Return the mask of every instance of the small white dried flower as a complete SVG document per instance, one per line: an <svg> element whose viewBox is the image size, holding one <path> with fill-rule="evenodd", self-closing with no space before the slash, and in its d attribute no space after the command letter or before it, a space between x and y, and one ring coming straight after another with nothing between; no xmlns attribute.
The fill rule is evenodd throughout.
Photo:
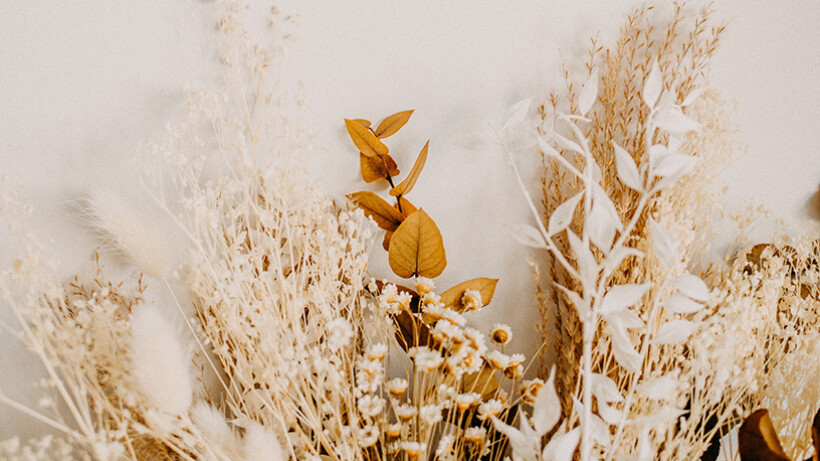
<svg viewBox="0 0 820 461"><path fill-rule="evenodd" d="M479 427L471 427L465 430L464 438L467 443L480 444L484 438L486 434L486 429L483 427L477 426Z"/></svg>
<svg viewBox="0 0 820 461"><path fill-rule="evenodd" d="M442 382L437 388L439 399L445 402L450 402L454 399L457 394L455 388Z"/></svg>
<svg viewBox="0 0 820 461"><path fill-rule="evenodd" d="M431 333L434 338L446 345L455 344L461 344L466 340L461 327L450 322L451 321L440 320L436 322L436 323Z"/></svg>
<svg viewBox="0 0 820 461"><path fill-rule="evenodd" d="M503 409L503 403L496 399L491 399L479 405L478 410L478 416L480 420L484 421L491 417L498 416Z"/></svg>
<svg viewBox="0 0 820 461"><path fill-rule="evenodd" d="M465 327L464 330L465 337L469 343L471 347L475 349L479 354L484 354L486 350L486 345L484 341L484 337L479 330L471 327Z"/></svg>
<svg viewBox="0 0 820 461"><path fill-rule="evenodd" d="M510 357L499 351L495 350L486 356L487 362L496 370L504 370L509 365L510 361Z"/></svg>
<svg viewBox="0 0 820 461"><path fill-rule="evenodd" d="M361 447L370 447L376 444L378 440L380 433L376 427L372 425L367 425L367 426L359 430L359 442Z"/></svg>
<svg viewBox="0 0 820 461"><path fill-rule="evenodd" d="M402 404L395 408L395 412L397 417L401 420L405 422L409 421L413 418L418 414L418 410L414 405L406 404Z"/></svg>
<svg viewBox="0 0 820 461"><path fill-rule="evenodd" d="M409 384L407 380L403 378L394 378L387 382L387 388L389 393L395 397L399 397L404 394L407 389Z"/></svg>
<svg viewBox="0 0 820 461"><path fill-rule="evenodd" d="M517 366L522 364L526 359L524 355L519 353L515 353L510 356L509 361L509 366Z"/></svg>
<svg viewBox="0 0 820 461"><path fill-rule="evenodd" d="M427 424L431 426L438 422L442 420L442 409L440 405L426 405L421 407L419 414L421 420Z"/></svg>
<svg viewBox="0 0 820 461"><path fill-rule="evenodd" d="M440 296L432 292L429 292L422 295L420 300L423 307L432 306L438 306L442 307L445 305L441 301Z"/></svg>
<svg viewBox="0 0 820 461"><path fill-rule="evenodd" d="M455 441L455 437L451 434L443 436L440 440L435 453L436 458L443 458L447 455L451 454L453 450L453 446Z"/></svg>
<svg viewBox="0 0 820 461"><path fill-rule="evenodd" d="M326 327L328 333L327 340L327 344L331 351L336 351L349 345L354 334L352 326L348 320L342 317L338 317L329 322Z"/></svg>
<svg viewBox="0 0 820 461"><path fill-rule="evenodd" d="M516 365L510 364L504 370L504 374L507 378L512 379L520 379L523 375L524 371L524 367L520 364Z"/></svg>
<svg viewBox="0 0 820 461"><path fill-rule="evenodd" d="M357 407L362 414L368 417L374 417L381 413L385 403L384 399L378 396L369 395L365 395L358 400Z"/></svg>
<svg viewBox="0 0 820 461"><path fill-rule="evenodd" d="M388 425L386 430L386 434L389 440L393 441L399 439L401 435L402 429L402 423L398 422Z"/></svg>
<svg viewBox="0 0 820 461"><path fill-rule="evenodd" d="M396 302L399 310L405 311L409 310L412 300L412 294L405 292L403 292L398 295Z"/></svg>
<svg viewBox="0 0 820 461"><path fill-rule="evenodd" d="M468 393L458 394L455 398L456 407L461 411L465 411L475 405L479 400L481 396L479 393L473 392Z"/></svg>
<svg viewBox="0 0 820 461"><path fill-rule="evenodd" d="M423 304L421 308L422 312L430 318L430 322L436 322L444 318L445 314L444 311L445 307L441 304Z"/></svg>
<svg viewBox="0 0 820 461"><path fill-rule="evenodd" d="M483 305L482 297L480 291L470 289L465 291L462 297L462 303L464 306L466 311L470 311L480 309Z"/></svg>
<svg viewBox="0 0 820 461"><path fill-rule="evenodd" d="M454 325L463 326L466 324L466 317L454 310L449 308L445 308L441 310L442 315L442 319L446 320Z"/></svg>
<svg viewBox="0 0 820 461"><path fill-rule="evenodd" d="M401 443L401 448L410 459L417 459L425 453L427 449L427 444L416 442L406 441Z"/></svg>
<svg viewBox="0 0 820 461"><path fill-rule="evenodd" d="M409 354L412 358L417 368L424 372L429 372L439 367L443 363L444 359L439 352L430 349L424 346L418 346L411 349Z"/></svg>
<svg viewBox="0 0 820 461"><path fill-rule="evenodd" d="M371 345L366 354L369 360L374 361L379 361L383 360L386 356L388 349L387 345L381 343Z"/></svg>
<svg viewBox="0 0 820 461"><path fill-rule="evenodd" d="M508 325L504 324L495 324L491 331L490 337L493 343L502 346L506 345L512 338L512 333L511 329Z"/></svg>
<svg viewBox="0 0 820 461"><path fill-rule="evenodd" d="M434 281L428 278L424 277L417 277L415 283L414 287L421 297L435 289L435 285Z"/></svg>

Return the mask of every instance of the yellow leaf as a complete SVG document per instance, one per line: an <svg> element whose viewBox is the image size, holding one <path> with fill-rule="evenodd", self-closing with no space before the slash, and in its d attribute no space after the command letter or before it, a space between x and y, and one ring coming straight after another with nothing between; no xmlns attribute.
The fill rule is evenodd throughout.
<svg viewBox="0 0 820 461"><path fill-rule="evenodd" d="M389 150L368 128L352 120L345 119L347 130L352 140L361 153L367 156L375 156L388 154Z"/></svg>
<svg viewBox="0 0 820 461"><path fill-rule="evenodd" d="M351 120L367 128L370 128L371 124L372 123L368 120L364 119L355 119Z"/></svg>
<svg viewBox="0 0 820 461"><path fill-rule="evenodd" d="M390 241L389 252L389 263L391 268L397 275L406 278L416 275L432 278L441 274L446 266L446 259L442 236L434 221L422 210L418 210L405 219L394 232Z"/></svg>
<svg viewBox="0 0 820 461"><path fill-rule="evenodd" d="M400 174L400 170L399 170L395 161L389 154L382 155L387 171L390 176L396 176Z"/></svg>
<svg viewBox="0 0 820 461"><path fill-rule="evenodd" d="M789 458L784 453L775 429L766 409L759 409L750 414L741 426L738 433L739 450L741 461L789 461Z"/></svg>
<svg viewBox="0 0 820 461"><path fill-rule="evenodd" d="M413 110L409 110L407 111L403 111L392 115L384 119L375 130L375 135L381 138L385 138L394 134L402 127L406 124L413 112Z"/></svg>
<svg viewBox="0 0 820 461"><path fill-rule="evenodd" d="M414 206L411 202L403 197L399 197L399 201L401 204L401 211L405 218L409 216L413 213L419 209ZM398 205L394 203L394 207L398 209Z"/></svg>
<svg viewBox="0 0 820 461"><path fill-rule="evenodd" d="M443 304L459 312L463 312L465 308L462 300L465 290L476 290L481 294L482 304L482 308L491 302L498 279L484 278L476 278L457 285L441 293L440 297Z"/></svg>
<svg viewBox="0 0 820 461"><path fill-rule="evenodd" d="M429 140L423 148L416 160L408 176L399 184L390 190L390 195L395 196L409 193L415 184L423 168L426 161L429 143Z"/></svg>
<svg viewBox="0 0 820 461"><path fill-rule="evenodd" d="M389 251L390 241L392 237L393 233L392 231L386 231L383 241L383 247L385 251Z"/></svg>
<svg viewBox="0 0 820 461"><path fill-rule="evenodd" d="M389 176L394 176L399 174L396 163L389 154L373 156L367 156L360 153L360 165L362 177L366 183L370 183L381 179L385 179Z"/></svg>
<svg viewBox="0 0 820 461"><path fill-rule="evenodd" d="M353 192L346 197L363 210L366 215L374 219L379 227L388 231L395 231L404 219L402 215L386 201L373 192L367 191Z"/></svg>

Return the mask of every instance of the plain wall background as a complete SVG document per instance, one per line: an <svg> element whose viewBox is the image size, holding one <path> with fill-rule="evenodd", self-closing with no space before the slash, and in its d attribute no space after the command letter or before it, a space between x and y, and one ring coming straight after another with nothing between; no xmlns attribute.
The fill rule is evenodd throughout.
<svg viewBox="0 0 820 461"><path fill-rule="evenodd" d="M537 318L527 251L513 240L505 224L530 222L523 200L491 129L503 123L508 106L528 96L539 98L559 83L560 62L577 60L591 36L612 37L639 1L433 1L309 2L286 0L277 5L295 20L277 72L286 88L303 83L304 118L317 146L305 159L313 176L334 196L365 187L358 175L358 159L345 133L342 118L368 118L374 121L399 110L416 109L410 123L388 142L405 172L426 140L431 139L428 163L410 199L436 219L444 237L449 264L438 283L442 289L466 279L483 276L501 278L494 303L471 319L484 329L497 321L512 324L515 336L514 349L531 354L540 340L534 326ZM192 1L6 1L0 4L0 169L7 187L31 201L40 238L67 274L77 267L88 269L98 242L79 223L72 205L82 193L102 187L119 189L123 195L138 197L134 151L143 143L167 139L166 129L182 115L185 86L207 88L220 81L217 58L216 3ZM717 18L728 21L728 30L712 65L711 83L727 98L738 102L734 118L749 149L721 174L729 187L722 199L730 211L761 203L773 212L755 226L752 239L763 239L775 228L774 219L782 219L789 231L818 233L818 222L808 213L807 203L820 187L820 121L820 91L816 90L820 65L820 4L811 1L773 2L750 0L716 1ZM35 403L39 394L29 385L40 372L38 366L6 333L0 336L0 388L27 404ZM4 407L0 409L0 440L19 433L24 439L40 430L30 419ZM385 254L377 246L372 257L373 274L390 276ZM0 242L0 264L9 265L18 250L4 238ZM534 179L537 167L536 156L520 154L516 161ZM733 226L727 223L714 245L722 252L732 237ZM253 7L261 16L270 5L259 3Z"/></svg>

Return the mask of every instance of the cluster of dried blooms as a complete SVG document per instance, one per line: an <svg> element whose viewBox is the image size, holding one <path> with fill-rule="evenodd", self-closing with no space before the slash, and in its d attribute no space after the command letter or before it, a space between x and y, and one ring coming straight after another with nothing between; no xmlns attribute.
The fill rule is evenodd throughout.
<svg viewBox="0 0 820 461"><path fill-rule="evenodd" d="M546 279L538 278L544 340L558 356L540 378L524 380L525 356L504 351L513 333L501 323L485 334L468 325L468 314L491 302L497 280L479 277L438 292L434 280L446 267L443 239L432 218L407 200L429 154L426 143L403 182L392 183L400 169L383 141L408 123L412 110L391 115L375 127L364 119L344 120L358 152L363 181L388 183L395 205L368 191L350 193L348 202L333 201L309 181L295 159L306 147L299 124L281 118L280 102L266 79L273 55L252 43L239 6L232 6L220 23L230 93L191 93L191 111L157 165L171 165L173 190L165 191L163 177L146 189L187 239L188 257L178 269L137 213L110 196L91 196L87 210L95 229L147 276L110 282L101 271L62 284L31 236L22 241L23 256L0 277L0 292L20 325L8 330L30 348L45 368L44 397L38 408L25 407L0 391L0 402L49 425L57 434L22 444L17 438L0 442L0 458L14 460L77 459L120 460L503 460L517 461L731 459L817 459L820 356L820 242L760 244L731 258L725 268L699 267L709 233L706 188L736 146L725 104L707 84L708 63L723 28L710 26L709 9L690 17L680 6L663 28L655 27L650 8L631 15L612 49L593 44L581 87L568 70L565 98L553 93L538 112L537 139L544 166L540 208L526 195L537 225L519 227L518 238L548 255ZM385 233L382 243L394 274L409 280L410 287L374 278L367 270L368 253L379 226ZM528 103L518 105L502 131L510 134L527 116ZM172 295L168 306L147 293L151 283Z"/></svg>
<svg viewBox="0 0 820 461"><path fill-rule="evenodd" d="M690 20L679 5L664 27L656 27L649 7L630 16L615 46L608 48L592 42L582 86L566 71L567 88L562 97L553 92L539 110L537 139L544 166L541 193L542 212L529 200L538 227L520 227L518 239L549 254L545 278L536 267L543 324L540 332L556 353L554 379L563 417L540 455L541 433L522 428L515 437L529 430L530 440L517 456L522 460L549 459L716 459L718 439L758 406L775 406L782 412L784 449L788 456L800 459L811 453L809 427L819 399L815 389L820 362L805 355L816 341L817 283L818 269L804 247L798 263L786 264L776 257L751 268L742 253L727 270L698 267L709 233L710 200L706 194L719 166L736 146L723 102L708 86L707 69L723 27L710 25L710 9L703 9ZM547 446L567 440L577 445L557 455L547 455ZM782 395L788 379L794 379L799 392Z"/></svg>
<svg viewBox="0 0 820 461"><path fill-rule="evenodd" d="M93 279L62 285L44 269L34 244L16 266L3 274L4 295L22 327L17 336L33 350L49 373L45 389L56 397L37 409L24 407L2 394L2 401L51 426L62 438L47 438L24 445L12 439L0 445L4 458L17 459L252 460L381 460L385 459L500 460L505 456L506 440L494 429L493 420L512 421L521 403L532 402L540 382L523 382L525 356L504 351L513 334L503 323L484 333L468 325L466 314L490 304L497 280L484 278L470 280L438 293L433 280L446 266L441 235L430 217L406 200L425 162L426 146L407 178L392 189L396 208L369 192L350 194L357 206L328 198L294 161L305 145L288 130L294 122L278 120L277 100L263 82L272 54L249 45L239 9L232 9L220 24L225 42L224 56L233 93L192 92L189 115L149 171L172 166L171 190L163 177L146 175L147 190L187 239L189 254L181 268L174 268L145 221L125 203L107 195L90 196L87 211L95 230L154 283L169 291L173 305L162 305L146 294L142 278L110 283L100 270ZM407 123L411 110L389 117L374 131L360 121L347 121L348 129L361 154L363 180L392 180L399 170L381 141ZM396 275L411 279L412 288L374 279L367 271L368 252L376 229L368 215L389 232L384 244ZM359 140L375 145L372 153ZM215 157L201 155L215 147Z"/></svg>

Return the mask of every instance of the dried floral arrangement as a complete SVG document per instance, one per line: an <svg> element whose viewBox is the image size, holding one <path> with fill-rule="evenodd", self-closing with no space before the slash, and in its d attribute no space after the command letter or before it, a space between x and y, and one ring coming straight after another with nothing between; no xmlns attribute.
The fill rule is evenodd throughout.
<svg viewBox="0 0 820 461"><path fill-rule="evenodd" d="M125 204L106 196L90 196L87 206L92 226L145 275L110 281L100 262L96 273L62 282L30 235L20 242L25 254L0 278L0 291L20 326L3 326L31 349L47 371L41 408L27 408L0 391L0 402L49 425L58 434L22 444L16 439L0 442L2 459L199 460L566 460L817 459L820 441L819 382L820 241L781 241L748 248L719 267L698 265L709 235L707 186L737 144L725 102L708 85L708 64L724 27L712 25L708 8L692 16L680 5L661 28L649 7L630 15L615 45L606 48L593 40L581 85L568 69L564 93L553 92L538 108L536 143L544 161L539 204L521 182L536 225L518 227L518 238L545 257L545 266L535 266L543 337L540 378L526 379L526 357L504 351L513 333L501 323L484 333L468 325L467 312L485 308L492 300L498 280L480 277L437 292L435 280L447 266L444 240L432 217L407 199L426 164L428 141L404 178L385 141L409 122L413 111L396 112L375 126L365 119L344 120L365 182L388 187L392 203L371 191L353 192L346 201L329 199L295 160L304 148L303 127L284 120L269 79L273 53L253 43L240 7L228 8L220 24L229 92L191 92L189 116L149 164L145 188L185 236L189 252L182 269L175 269L145 222ZM392 275L368 273L368 258L380 228ZM509 136L527 120L529 102L516 105L500 134ZM150 283L170 292L172 305L161 305L145 293ZM6 194L5 213L26 209ZM171 180L155 173L171 166Z"/></svg>
<svg viewBox="0 0 820 461"><path fill-rule="evenodd" d="M609 48L592 41L580 86L572 72L565 71L566 91L552 92L538 110L537 143L543 162L539 209L528 196L537 227L521 226L519 240L548 254L545 274L535 267L542 316L541 339L555 351L555 370L550 374L562 412L561 423L548 434L548 443L539 458L543 430L506 428L506 432L521 440L519 459L571 459L578 443L577 459L714 459L719 455L717 439L757 407L777 406L787 430L781 433L789 458L802 459L812 452L808 430L820 399L817 389L818 362L803 355L818 341L817 241L758 246L747 254L733 255L725 267L699 267L700 256L708 245L711 199L708 190L721 163L726 162L736 145L725 102L708 85L708 64L725 27L711 25L709 7L689 18L680 4L666 23L657 26L650 7L639 10L628 18L615 45ZM568 444L574 447L553 458L547 456L548 446ZM775 459L757 450L747 450L741 459ZM727 447L721 455L730 460L744 449L742 433L740 450ZM783 391L792 381L799 391L784 398Z"/></svg>

